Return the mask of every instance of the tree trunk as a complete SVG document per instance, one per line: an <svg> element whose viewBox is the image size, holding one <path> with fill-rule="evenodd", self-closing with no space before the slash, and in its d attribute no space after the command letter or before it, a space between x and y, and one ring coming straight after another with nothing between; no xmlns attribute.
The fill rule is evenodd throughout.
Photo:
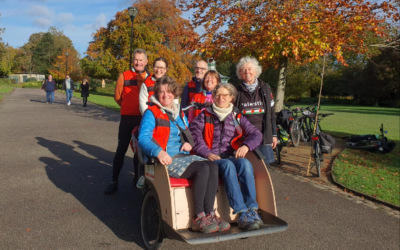
<svg viewBox="0 0 400 250"><path fill-rule="evenodd" d="M283 107L284 99L285 95L286 79L288 62L288 58L286 57L281 57L279 60L279 74L276 92L275 100L279 100L275 103L275 112L277 113L281 111Z"/></svg>

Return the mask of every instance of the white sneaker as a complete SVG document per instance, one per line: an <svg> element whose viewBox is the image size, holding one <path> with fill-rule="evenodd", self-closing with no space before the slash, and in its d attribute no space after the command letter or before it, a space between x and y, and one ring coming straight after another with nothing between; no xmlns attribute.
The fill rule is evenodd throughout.
<svg viewBox="0 0 400 250"><path fill-rule="evenodd" d="M145 177L143 176L141 176L138 181L136 185L137 188L139 189L143 189L145 180Z"/></svg>
<svg viewBox="0 0 400 250"><path fill-rule="evenodd" d="M69 107L70 103L70 102L68 102L67 104Z"/></svg>

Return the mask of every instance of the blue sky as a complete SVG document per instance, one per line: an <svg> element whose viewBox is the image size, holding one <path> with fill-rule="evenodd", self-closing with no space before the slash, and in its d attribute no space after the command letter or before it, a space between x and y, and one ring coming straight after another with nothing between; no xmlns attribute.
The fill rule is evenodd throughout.
<svg viewBox="0 0 400 250"><path fill-rule="evenodd" d="M19 47L26 43L31 34L39 32L46 32L50 26L54 26L58 29L64 31L64 34L72 40L74 46L83 57L89 43L92 39L92 34L101 27L106 27L107 23L113 18L117 11L121 11L131 6L134 0L0 0L0 28L6 29L2 36L2 41L14 47Z"/></svg>

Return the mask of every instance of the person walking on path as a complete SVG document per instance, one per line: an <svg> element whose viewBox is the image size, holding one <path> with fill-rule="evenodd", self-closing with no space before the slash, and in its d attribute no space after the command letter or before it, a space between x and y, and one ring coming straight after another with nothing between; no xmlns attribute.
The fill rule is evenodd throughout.
<svg viewBox="0 0 400 250"><path fill-rule="evenodd" d="M195 75L190 82L188 82L185 86L183 90L183 94L181 96L181 108L184 108L188 106L195 95L201 91L202 82L205 74L207 73L208 69L208 65L206 61L202 60L201 60L196 63L195 70Z"/></svg>
<svg viewBox="0 0 400 250"><path fill-rule="evenodd" d="M83 107L86 107L87 105L87 98L89 95L89 84L87 80L87 78L84 78L82 83L81 86L81 96L83 100Z"/></svg>
<svg viewBox="0 0 400 250"><path fill-rule="evenodd" d="M136 49L133 54L133 68L122 73L119 77L117 81L114 98L121 108L120 110L121 116L118 135L118 144L113 163L113 168L112 181L106 189L104 194L114 194L118 189L118 178L124 163L124 158L130 142L133 128L140 125L142 116L139 109L139 92L142 85L151 74L147 69L146 66L148 62L146 51L142 49ZM137 183L139 161L135 154L133 161L135 168L135 175L133 183Z"/></svg>
<svg viewBox="0 0 400 250"><path fill-rule="evenodd" d="M49 75L47 80L42 84L42 88L41 89L42 91L46 91L46 100L47 104L53 104L54 100L54 92L57 91L57 86L56 82L52 79L52 75Z"/></svg>
<svg viewBox="0 0 400 250"><path fill-rule="evenodd" d="M63 83L62 88L63 92L65 89L66 95L66 103L68 106L71 105L71 99L73 95L73 91L75 90L74 83L72 79L71 80L69 75L66 75L66 78Z"/></svg>

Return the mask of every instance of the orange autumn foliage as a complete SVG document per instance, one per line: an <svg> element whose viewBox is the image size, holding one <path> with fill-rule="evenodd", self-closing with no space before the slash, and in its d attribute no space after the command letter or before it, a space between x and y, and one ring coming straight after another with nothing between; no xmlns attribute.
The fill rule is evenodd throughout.
<svg viewBox="0 0 400 250"><path fill-rule="evenodd" d="M192 75L190 71L193 65L194 56L185 49L182 48L182 44L185 40L187 36L195 37L199 36L194 31L189 22L181 17L181 11L175 7L173 1L167 0L139 0L132 5L138 8L139 12L134 21L133 28L133 50L136 48L141 48L147 51L149 63L148 68L152 72L152 65L155 59L161 56L166 58L169 64L169 68L167 75L174 77L179 83L183 84L189 80ZM100 28L94 35L94 40L90 43L86 53L87 57L82 60L83 67L88 75L94 77L116 79L118 75L129 68L130 38L132 24L129 16L126 10L116 13L115 18L109 22L106 28ZM176 30L180 30L180 34L176 35Z"/></svg>
<svg viewBox="0 0 400 250"><path fill-rule="evenodd" d="M200 37L192 40L186 45L190 50L197 51L207 57L224 61L229 60L237 61L240 57L251 55L259 59L264 67L272 66L277 67L280 58L285 57L289 58L291 63L302 64L316 60L325 54L333 54L339 62L346 64L343 53L347 51L352 51L356 53L366 53L367 45L365 41L368 32L380 37L386 36L390 26L385 20L400 21L399 10L389 1L379 3L372 3L362 0L298 0L272 1L250 0L186 0L181 2L180 7L185 11L190 10L194 11L192 22L194 28L203 27L205 31Z"/></svg>

